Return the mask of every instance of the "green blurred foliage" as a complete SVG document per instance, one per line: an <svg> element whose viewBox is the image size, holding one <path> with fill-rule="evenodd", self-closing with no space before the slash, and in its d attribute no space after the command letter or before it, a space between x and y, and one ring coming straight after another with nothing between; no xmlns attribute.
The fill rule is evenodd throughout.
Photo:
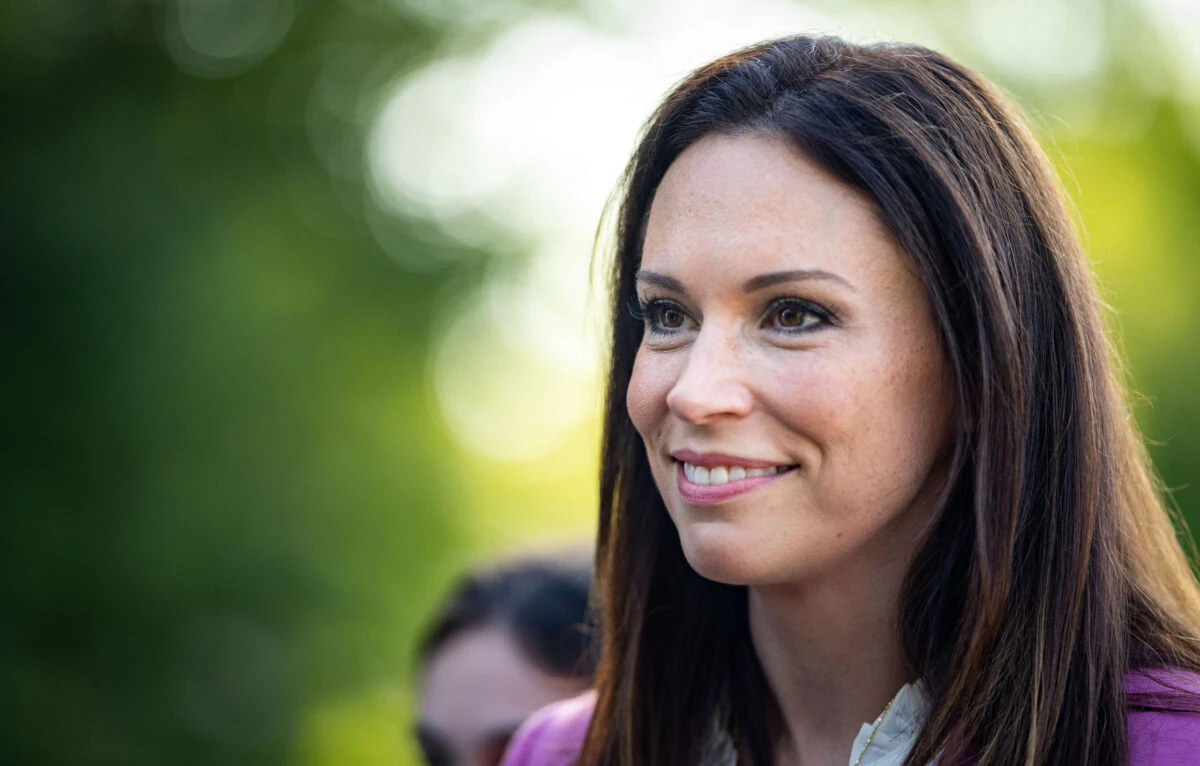
<svg viewBox="0 0 1200 766"><path fill-rule="evenodd" d="M1132 145L1082 139L1063 160L1079 187L1073 190L1086 231L1086 239L1114 315L1114 323L1126 360L1133 395L1133 410L1149 441L1150 451L1166 485L1193 533L1200 530L1200 496L1194 483L1200 463L1200 403L1195 382L1200 379L1200 221L1200 142L1184 130L1179 106L1168 102L1158 105L1145 136Z"/></svg>
<svg viewBox="0 0 1200 766"><path fill-rule="evenodd" d="M458 19L369 2L298 2L281 46L237 72L184 73L165 52L164 21L175 6L167 0L55 1L0 6L0 311L5 433L0 471L0 594L0 764L410 763L411 646L446 582L475 554L498 547L497 529L555 523L556 502L591 495L573 473L536 486L495 470L467 467L434 415L425 372L435 311L464 287L481 282L487 263L513 255L466 250L421 220L395 220L392 243L441 268L404 269L379 250L363 218L362 126L334 104L315 109L313 94L338 60L334 94L363 95L431 59L449 42L467 47L530 10L531 2ZM1067 179L1124 339L1135 388L1147 397L1135 408L1168 486L1194 526L1200 509L1191 481L1200 452L1200 404L1192 392L1200 367L1195 338L1200 332L1200 162L1184 105L1128 84L1119 66L1105 83L1104 116L1084 135L1048 119L1042 130ZM1030 84L998 78L1040 113L1054 114L1053 100ZM1119 141L1104 133L1135 110L1145 116L1145 131ZM486 503L496 512L488 521L463 512ZM1154 58L1153 47L1135 35L1135 55Z"/></svg>
<svg viewBox="0 0 1200 766"><path fill-rule="evenodd" d="M333 4L304 7L271 62L234 79L202 80L178 72L156 42L164 11L152 4L131 8L119 35L101 13L59 5L61 11L102 16L69 30L53 29L44 9L5 10L2 161L4 399L8 401L3 465L3 617L0 630L0 763L188 764L353 761L320 754L323 719L307 734L307 715L328 718L367 688L376 709L373 736L399 740L405 700L385 690L408 675L407 647L464 544L447 472L455 457L432 418L422 376L430 315L449 274L400 272L373 244L357 211L355 181L332 176L309 148L305 56L328 39L387 52L399 70L434 49L440 34L393 13L360 14ZM415 250L442 248L412 225L405 232Z"/></svg>

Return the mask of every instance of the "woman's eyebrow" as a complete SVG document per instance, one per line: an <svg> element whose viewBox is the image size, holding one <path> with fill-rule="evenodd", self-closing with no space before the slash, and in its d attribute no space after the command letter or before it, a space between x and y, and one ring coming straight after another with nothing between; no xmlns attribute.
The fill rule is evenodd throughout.
<svg viewBox="0 0 1200 766"><path fill-rule="evenodd" d="M799 269L761 274L744 281L742 288L745 293L754 292L779 283L810 280L825 280L837 282L851 290L857 290L852 284L842 277L832 272L819 269ZM682 283L675 278L655 272L639 270L636 277L637 281L657 285L665 289L681 293L687 292Z"/></svg>
<svg viewBox="0 0 1200 766"><path fill-rule="evenodd" d="M681 282L674 278L654 272L649 271L639 270L636 277L637 282L644 282L657 285L666 289L681 293L686 292Z"/></svg>
<svg viewBox="0 0 1200 766"><path fill-rule="evenodd" d="M819 269L799 269L785 271L765 273L751 278L743 283L743 291L749 293L783 282L811 280L826 280L838 282L852 291L857 290L850 282L835 273Z"/></svg>

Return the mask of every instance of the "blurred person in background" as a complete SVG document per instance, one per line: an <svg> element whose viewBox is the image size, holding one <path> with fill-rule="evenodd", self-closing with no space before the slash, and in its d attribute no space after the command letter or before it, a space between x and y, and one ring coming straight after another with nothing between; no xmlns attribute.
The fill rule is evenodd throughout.
<svg viewBox="0 0 1200 766"><path fill-rule="evenodd" d="M418 657L420 682L417 738L428 766L497 766L512 734L531 713L549 703L576 696L592 683L597 658L587 612L592 571L589 555L573 554L554 557L513 558L472 572L459 583L439 610L420 648Z"/></svg>
<svg viewBox="0 0 1200 766"><path fill-rule="evenodd" d="M604 639L595 692L536 714L513 740L506 766L750 766L919 766L930 764L1099 766L1200 764L1200 591L1168 516L1110 356L1101 303L1055 176L1019 114L981 77L936 52L909 45L858 46L833 38L798 37L760 43L703 66L675 88L649 122L627 170L611 277L613 337L601 480L597 584Z"/></svg>

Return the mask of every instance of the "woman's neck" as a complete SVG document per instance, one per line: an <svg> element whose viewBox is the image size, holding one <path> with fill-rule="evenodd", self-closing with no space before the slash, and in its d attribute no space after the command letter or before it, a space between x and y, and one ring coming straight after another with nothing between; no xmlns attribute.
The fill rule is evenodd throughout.
<svg viewBox="0 0 1200 766"><path fill-rule="evenodd" d="M749 607L752 642L778 705L780 725L777 765L846 766L852 743L862 724L874 720L901 687L912 678L904 658L896 622L898 597L904 573L882 573L875 568L861 573L841 572L833 582L750 587Z"/></svg>

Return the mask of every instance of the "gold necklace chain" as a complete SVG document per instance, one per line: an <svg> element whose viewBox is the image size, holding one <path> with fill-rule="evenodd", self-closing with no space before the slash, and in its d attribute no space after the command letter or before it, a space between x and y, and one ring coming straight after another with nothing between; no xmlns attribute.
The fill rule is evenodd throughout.
<svg viewBox="0 0 1200 766"><path fill-rule="evenodd" d="M863 748L853 766L859 766L861 763L875 736L879 730L885 717L889 711L899 693L898 691L887 704L879 716L874 725L869 736L864 744Z"/></svg>

